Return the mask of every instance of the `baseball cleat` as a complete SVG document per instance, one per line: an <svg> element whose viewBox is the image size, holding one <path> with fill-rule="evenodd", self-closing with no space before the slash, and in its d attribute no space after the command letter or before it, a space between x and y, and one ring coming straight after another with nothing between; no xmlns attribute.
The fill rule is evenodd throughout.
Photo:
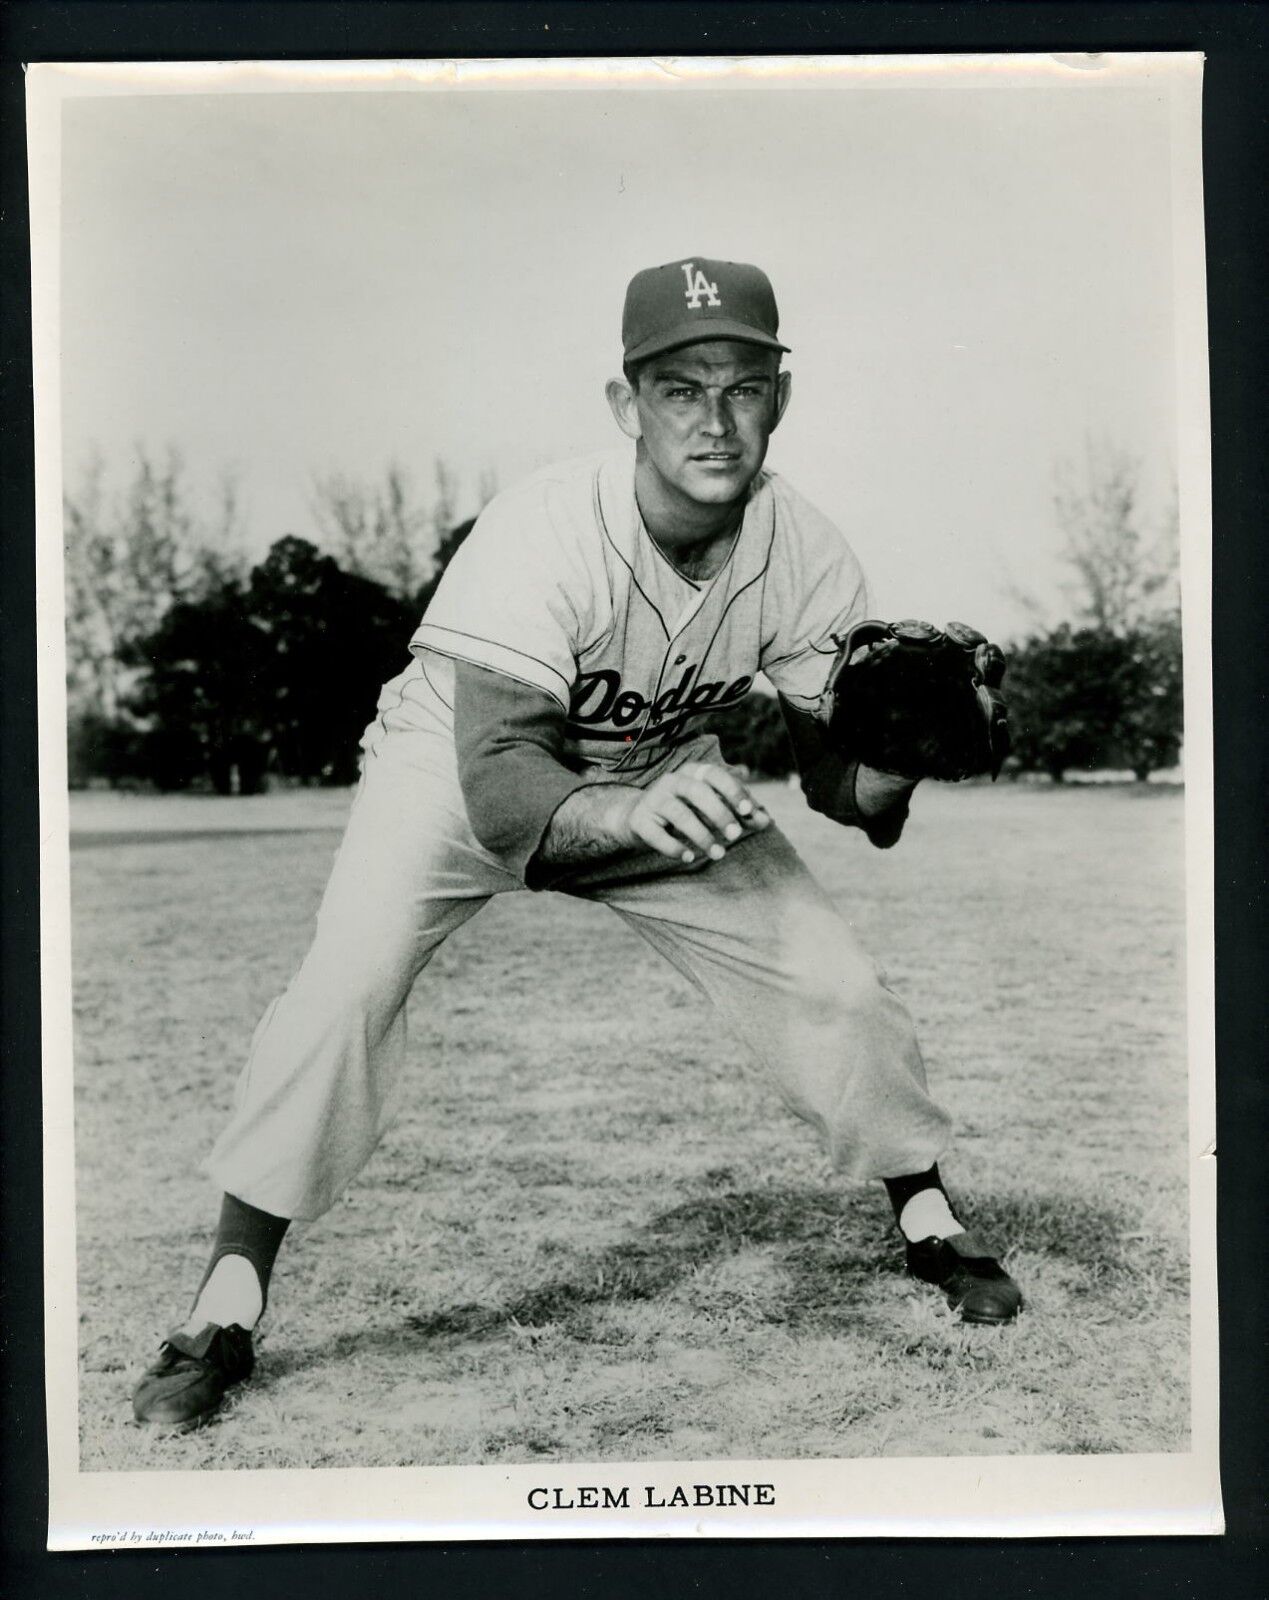
<svg viewBox="0 0 1269 1600"><path fill-rule="evenodd" d="M226 1327L209 1323L194 1336L179 1330L173 1331L161 1346L158 1360L144 1372L133 1393L133 1410L137 1421L175 1425L202 1420L218 1409L228 1388L248 1378L255 1364L251 1333L235 1323Z"/></svg>
<svg viewBox="0 0 1269 1600"><path fill-rule="evenodd" d="M962 1232L947 1239L932 1236L915 1243L906 1240L906 1267L909 1275L942 1290L948 1302L966 1323L998 1325L1015 1320L1024 1302L1017 1284L992 1256L970 1234Z"/></svg>

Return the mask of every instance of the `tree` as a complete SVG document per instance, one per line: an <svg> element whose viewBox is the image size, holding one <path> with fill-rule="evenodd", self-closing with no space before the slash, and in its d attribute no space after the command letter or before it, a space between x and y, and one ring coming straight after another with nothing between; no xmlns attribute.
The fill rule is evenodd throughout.
<svg viewBox="0 0 1269 1600"><path fill-rule="evenodd" d="M411 599L434 571L434 548L454 522L455 479L450 470L440 460L435 463L435 496L429 505L416 493L410 476L398 462L389 462L380 484L338 472L315 479L312 500L313 514L321 536L346 572L377 582L399 599Z"/></svg>
<svg viewBox="0 0 1269 1600"><path fill-rule="evenodd" d="M164 788L181 788L207 781L220 793L254 792L264 785L267 769L301 782L347 784L356 778L358 737L371 717L380 685L402 668L414 611L371 581L342 571L334 560L303 540L290 536L277 541L245 581L230 576L200 598L172 605L151 634L131 647L127 659L140 675L127 705L143 730L138 757L144 775Z"/></svg>
<svg viewBox="0 0 1269 1600"><path fill-rule="evenodd" d="M124 659L130 644L153 631L168 608L178 600L193 598L242 565L238 549L241 527L236 488L231 478L222 479L217 503L208 517L195 512L180 454L171 448L161 462L138 446L133 474L121 491L111 492L100 455L90 458L76 491L65 496L64 513L67 685L72 717L89 715L98 723L116 720L129 679Z"/></svg>
<svg viewBox="0 0 1269 1600"><path fill-rule="evenodd" d="M1182 661L1179 617L1167 613L1121 633L1089 627L1074 630L1068 623L1029 639L1013 651L1005 686L1010 712L1014 770L1043 770L1059 783L1069 769L1128 766L1140 782L1177 759L1182 737Z"/></svg>
<svg viewBox="0 0 1269 1600"><path fill-rule="evenodd" d="M795 764L782 713L774 695L751 693L738 703L710 716L705 723L705 730L717 734L725 760L749 767L755 773L768 777L785 777L793 771Z"/></svg>
<svg viewBox="0 0 1269 1600"><path fill-rule="evenodd" d="M470 517L449 530L441 539L436 548L432 573L420 587L414 597L414 606L420 616L425 612L450 561L473 529L476 519Z"/></svg>
<svg viewBox="0 0 1269 1600"><path fill-rule="evenodd" d="M269 647L267 637L251 611L247 585L232 574L208 589L201 597L172 604L149 635L128 645L122 659L139 674L126 706L139 727L132 746L133 776L144 777L164 791L185 789L207 779L219 794L242 793L261 791L272 742L266 683Z"/></svg>
<svg viewBox="0 0 1269 1600"><path fill-rule="evenodd" d="M87 788L95 780L104 780L109 784L127 783L140 777L145 765L140 749L141 734L133 724L120 718L108 719L99 712L90 709L80 711L68 718L67 736L68 787L73 790Z"/></svg>
<svg viewBox="0 0 1269 1600"><path fill-rule="evenodd" d="M1011 762L1016 770L1045 772L1058 783L1070 768L1091 769L1103 763L1120 720L1120 686L1125 658L1124 641L1102 630L1061 625L1045 634L1035 635L1013 650L1005 683L1013 748Z"/></svg>
<svg viewBox="0 0 1269 1600"><path fill-rule="evenodd" d="M1140 780L1177 759L1182 735L1181 636L1178 588L1179 526L1175 485L1160 524L1151 531L1141 510L1141 463L1118 449L1088 445L1081 471L1068 461L1059 465L1054 504L1064 535L1062 556L1072 575L1066 589L1075 619L1037 631L1013 650L1006 686L1014 738L1013 770L1045 770L1058 782L1070 768L1128 765ZM1037 616L1043 609L1025 596L1019 596Z"/></svg>
<svg viewBox="0 0 1269 1600"><path fill-rule="evenodd" d="M314 480L312 511L323 541L346 571L379 583L393 595L424 608L451 557L473 525L474 518L455 524L458 483L453 471L439 458L434 464L434 494L429 504L417 493L407 472L397 462L389 462L381 484L335 472ZM486 469L479 474L476 500L483 507L496 491L495 475Z"/></svg>
<svg viewBox="0 0 1269 1600"><path fill-rule="evenodd" d="M1123 758L1139 782L1147 780L1151 772L1175 765L1180 752L1183 732L1183 664L1180 614L1173 613L1144 621L1127 639L1128 657L1124 672L1125 690L1116 732Z"/></svg>
<svg viewBox="0 0 1269 1600"><path fill-rule="evenodd" d="M91 713L96 723L113 718L118 708L118 653L127 624L115 593L117 564L113 533L108 531L103 513L103 463L95 456L85 470L78 495L64 497L65 616L67 688L72 718L78 713Z"/></svg>
<svg viewBox="0 0 1269 1600"><path fill-rule="evenodd" d="M282 774L308 782L349 783L356 778L358 737L371 716L380 686L405 666L407 641L415 621L414 609L368 578L346 572L307 541L290 536L275 543L264 560L252 572L247 592L251 616L268 641L260 688L267 710L276 765Z"/></svg>
<svg viewBox="0 0 1269 1600"><path fill-rule="evenodd" d="M1177 498L1175 484L1160 526L1152 531L1144 525L1141 504L1141 462L1119 449L1088 443L1081 473L1070 461L1058 464L1054 501L1057 517L1064 534L1062 557L1073 573L1073 581L1067 585L1076 620L1098 630L1124 636L1162 609L1175 610L1180 603L1175 584L1179 555Z"/></svg>

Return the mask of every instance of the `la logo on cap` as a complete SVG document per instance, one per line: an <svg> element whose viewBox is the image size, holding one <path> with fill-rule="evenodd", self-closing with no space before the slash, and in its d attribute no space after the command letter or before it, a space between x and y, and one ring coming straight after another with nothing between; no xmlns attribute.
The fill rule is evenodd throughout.
<svg viewBox="0 0 1269 1600"><path fill-rule="evenodd" d="M694 310L700 309L703 296L708 306L715 308L720 306L716 282L710 283L701 269L697 268L694 262L683 262L682 268L686 281L685 297L689 307Z"/></svg>

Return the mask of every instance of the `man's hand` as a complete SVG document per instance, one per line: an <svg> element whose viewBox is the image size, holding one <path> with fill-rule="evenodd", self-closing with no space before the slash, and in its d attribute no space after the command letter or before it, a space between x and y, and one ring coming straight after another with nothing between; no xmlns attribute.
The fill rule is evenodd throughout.
<svg viewBox="0 0 1269 1600"><path fill-rule="evenodd" d="M751 832L768 827L770 819L741 783L728 772L709 763L696 762L664 775L647 789L621 784L596 784L579 789L565 799L550 820L535 858L541 866L574 866L650 850L674 862L689 865L704 855L715 861L725 856L726 848Z"/></svg>
<svg viewBox="0 0 1269 1600"><path fill-rule="evenodd" d="M767 827L770 819L741 782L724 769L699 761L664 775L646 790L624 790L624 811L617 814L615 829L630 846L646 845L671 860L691 864L700 853L720 861L728 848L750 832Z"/></svg>
<svg viewBox="0 0 1269 1600"><path fill-rule="evenodd" d="M880 771L861 763L856 768L854 799L859 813L866 818L876 817L891 810L908 799L918 780Z"/></svg>

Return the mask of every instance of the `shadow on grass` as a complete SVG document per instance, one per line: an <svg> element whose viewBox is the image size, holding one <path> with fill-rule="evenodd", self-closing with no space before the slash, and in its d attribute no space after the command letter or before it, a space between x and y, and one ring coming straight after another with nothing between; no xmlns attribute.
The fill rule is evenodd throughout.
<svg viewBox="0 0 1269 1600"><path fill-rule="evenodd" d="M753 1190L716 1192L693 1198L655 1216L634 1236L599 1253L575 1258L568 1272L498 1304L462 1303L406 1318L409 1328L425 1338L481 1338L509 1329L561 1324L573 1337L587 1341L587 1312L607 1304L655 1300L701 1267L751 1246L775 1246L789 1283L777 1315L765 1318L793 1329L857 1325L861 1297L880 1276L902 1271L901 1247L884 1197L813 1188L773 1187ZM1067 1196L986 1195L965 1210L968 1225L1003 1257L1019 1249L1064 1259L1105 1292L1136 1273L1140 1251L1129 1232L1133 1221L1125 1211Z"/></svg>
<svg viewBox="0 0 1269 1600"><path fill-rule="evenodd" d="M343 1332L320 1347L323 1361L363 1357L376 1350L406 1350L417 1342L471 1342L552 1324L579 1344L608 1344L612 1335L591 1319L606 1306L656 1301L700 1269L752 1246L772 1247L785 1282L777 1304L752 1311L765 1322L795 1331L859 1331L861 1310L880 1281L901 1279L902 1248L883 1193L786 1186L733 1190L729 1171L710 1174L711 1189L655 1215L629 1239L599 1252L569 1256L567 1270L498 1303L460 1303L412 1315L374 1329ZM1138 1218L1126 1207L1066 1195L983 1193L961 1209L966 1224L1005 1260L1019 1251L1073 1268L1067 1294L1103 1301L1149 1287L1184 1294L1188 1267L1167 1243L1142 1237ZM318 1350L292 1347L269 1352L273 1376L309 1366Z"/></svg>

